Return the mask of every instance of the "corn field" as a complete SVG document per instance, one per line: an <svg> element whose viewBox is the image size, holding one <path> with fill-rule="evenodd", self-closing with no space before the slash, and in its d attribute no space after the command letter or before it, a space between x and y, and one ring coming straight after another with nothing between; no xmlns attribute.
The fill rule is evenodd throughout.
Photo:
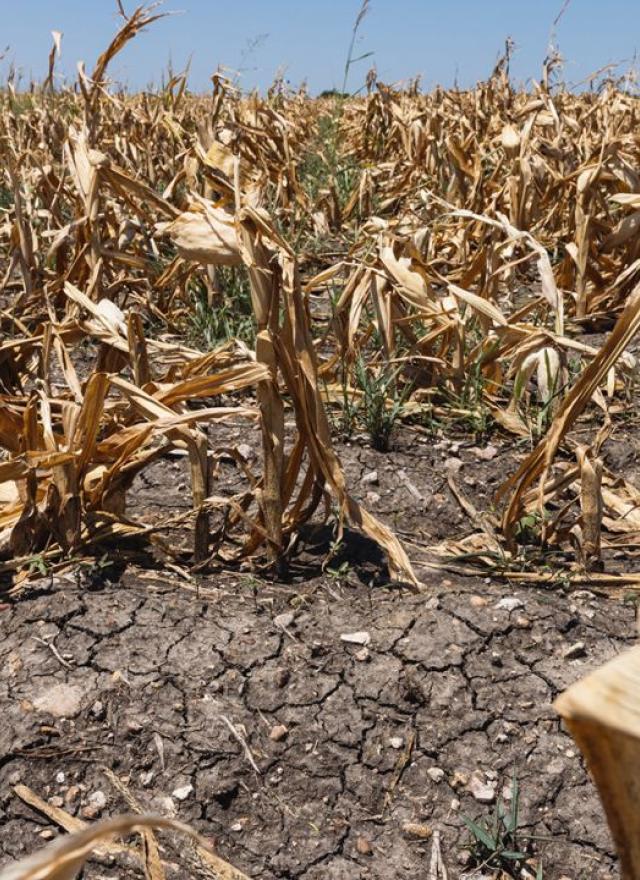
<svg viewBox="0 0 640 880"><path fill-rule="evenodd" d="M520 460L472 531L431 550L440 557L470 557L477 569L541 578L547 549L560 550L564 572L603 579L603 550L637 545L640 531L640 489L605 468L600 452L632 400L637 362L628 348L640 323L640 107L627 82L611 81L575 94L557 84L553 57L532 90L516 90L508 78L508 50L489 78L470 90L401 91L371 80L365 96L312 98L276 82L266 95L244 94L216 74L210 95L191 94L185 74L174 76L161 91L131 94L108 87L108 66L123 46L160 15L142 6L127 19L89 73L81 66L73 86L54 88L58 46L53 43L46 82L22 92L9 81L0 94L0 570L16 590L35 571L34 558L55 569L115 547L155 546L190 571L248 563L282 573L300 529L315 517L360 530L385 550L392 578L416 584L412 556L391 529L358 502L345 476L336 441L349 417L364 418L380 448L388 447L395 421L424 426L464 424L472 435L494 431L518 444ZM136 476L173 452L188 458L192 510L151 522L128 514L128 495ZM223 455L234 464L242 488L229 494L218 486L217 465ZM261 439L261 459L250 462L239 448L248 431ZM539 552L531 563L522 535L533 530ZM232 428L238 443L217 442L218 425Z"/></svg>

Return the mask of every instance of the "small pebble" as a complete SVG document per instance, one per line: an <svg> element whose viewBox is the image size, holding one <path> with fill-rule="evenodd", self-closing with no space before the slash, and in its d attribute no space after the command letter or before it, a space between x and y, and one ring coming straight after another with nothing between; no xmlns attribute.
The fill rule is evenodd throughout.
<svg viewBox="0 0 640 880"><path fill-rule="evenodd" d="M86 820L94 820L100 816L100 811L95 807L91 805L85 805L80 811L81 817Z"/></svg>
<svg viewBox="0 0 640 880"><path fill-rule="evenodd" d="M350 644L356 644L365 646L369 644L371 640L369 632L365 631L357 631L359 632L345 633L341 634L340 639L344 642Z"/></svg>
<svg viewBox="0 0 640 880"><path fill-rule="evenodd" d="M505 610L511 612L517 609L525 607L523 600L515 596L506 596L499 600L494 607L501 610Z"/></svg>
<svg viewBox="0 0 640 880"><path fill-rule="evenodd" d="M434 783L439 783L443 780L445 776L445 771L438 767L432 767L427 770L427 774Z"/></svg>
<svg viewBox="0 0 640 880"><path fill-rule="evenodd" d="M286 738L289 732L287 727L284 724L274 725L269 734L269 737L272 741L279 742Z"/></svg>
<svg viewBox="0 0 640 880"><path fill-rule="evenodd" d="M498 453L498 449L491 444L483 448L472 447L468 450L470 454L474 454L476 458L485 461L491 461Z"/></svg>
<svg viewBox="0 0 640 880"><path fill-rule="evenodd" d="M577 659L586 656L586 647L584 642L580 641L573 644L563 652L563 659L568 660Z"/></svg>
<svg viewBox="0 0 640 880"><path fill-rule="evenodd" d="M80 788L76 785L72 785L66 790L64 797L64 801L66 805L70 805L74 804L78 801L80 794Z"/></svg>
<svg viewBox="0 0 640 880"><path fill-rule="evenodd" d="M450 781L451 788L457 789L458 787L467 785L469 781L469 775L462 771L455 771Z"/></svg>
<svg viewBox="0 0 640 880"><path fill-rule="evenodd" d="M107 798L104 792L100 790L91 793L88 797L88 803L100 811L104 810L107 804Z"/></svg>
<svg viewBox="0 0 640 880"><path fill-rule="evenodd" d="M57 784L63 784L65 781L65 774L63 771L59 771L56 775L55 779Z"/></svg>
<svg viewBox="0 0 640 880"><path fill-rule="evenodd" d="M245 460L251 460L254 456L254 452L251 446L247 444L240 444L236 447L238 452Z"/></svg>
<svg viewBox="0 0 640 880"><path fill-rule="evenodd" d="M403 824L402 829L404 836L421 839L429 839L432 835L432 830L428 825L408 822Z"/></svg>
<svg viewBox="0 0 640 880"><path fill-rule="evenodd" d="M479 772L474 772L471 777L468 784L467 789L478 802L489 804L495 800L496 789L496 785L495 781L491 781L487 782L483 774Z"/></svg>
<svg viewBox="0 0 640 880"><path fill-rule="evenodd" d="M183 786L181 786L173 790L172 797L179 801L184 801L193 793L194 789L193 785L190 783L188 783Z"/></svg>
<svg viewBox="0 0 640 880"><path fill-rule="evenodd" d="M54 838L55 834L53 830L49 828L46 828L39 833L39 837L45 840L50 840Z"/></svg>
<svg viewBox="0 0 640 880"><path fill-rule="evenodd" d="M366 837L362 836L358 836L356 840L356 849L359 854L364 855L370 855L372 852L372 847L370 841Z"/></svg>
<svg viewBox="0 0 640 880"><path fill-rule="evenodd" d="M374 470L363 475L361 482L366 485L376 485L379 483L379 479L377 470Z"/></svg>
<svg viewBox="0 0 640 880"><path fill-rule="evenodd" d="M398 750L402 748L404 744L404 739L399 736L394 736L389 739L389 744L393 749Z"/></svg>
<svg viewBox="0 0 640 880"><path fill-rule="evenodd" d="M140 733L143 729L143 725L139 720L131 719L126 722L126 728L129 733Z"/></svg>

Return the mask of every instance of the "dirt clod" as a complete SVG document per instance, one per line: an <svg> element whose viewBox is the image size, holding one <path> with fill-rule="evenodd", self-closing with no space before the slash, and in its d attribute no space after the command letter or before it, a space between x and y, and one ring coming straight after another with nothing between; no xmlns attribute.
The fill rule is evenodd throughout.
<svg viewBox="0 0 640 880"><path fill-rule="evenodd" d="M271 730L269 734L269 738L275 742L279 742L286 738L288 734L288 729L285 725L279 724L281 725L275 725Z"/></svg>
<svg viewBox="0 0 640 880"><path fill-rule="evenodd" d="M362 836L358 836L356 843L356 849L359 854L364 855L371 855L373 851L371 843L366 837Z"/></svg>

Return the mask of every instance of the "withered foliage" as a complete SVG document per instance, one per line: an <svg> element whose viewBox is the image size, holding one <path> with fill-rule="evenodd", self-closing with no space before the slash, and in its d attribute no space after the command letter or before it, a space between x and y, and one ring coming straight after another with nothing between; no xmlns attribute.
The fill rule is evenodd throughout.
<svg viewBox="0 0 640 880"><path fill-rule="evenodd" d="M332 441L329 414L346 399L358 397L357 365L394 377L386 386L402 396L404 416L416 421L475 418L479 411L523 446L523 461L498 492L503 512L482 518L483 528L456 548L512 566L522 530L537 517L540 542L572 547L580 567L598 568L604 535L640 533L639 490L604 470L600 454L636 364L625 350L640 322L640 149L637 98L614 81L579 94L551 85L551 60L530 92L512 88L506 55L488 80L471 90L399 91L379 83L365 97L313 99L275 84L266 96L240 94L218 75L208 96L192 95L182 74L156 93L129 95L107 84L109 61L159 12L142 7L129 17L88 76L81 65L74 88L55 88L56 33L44 87L17 93L11 84L0 94L2 178L0 226L0 571L25 572L36 554L52 562L84 554L109 542L138 537L183 560L185 548L173 548L162 533L178 525L192 529L191 564L264 557L280 566L296 534L320 507L364 531L385 549L393 576L415 582L410 560L395 535L352 497ZM127 494L137 474L173 449L189 457L193 510L158 523L127 516ZM230 338L206 353L184 342L195 289L203 291L210 310L226 308L222 270L246 273L256 345ZM219 422L260 433L263 458L255 469L227 439L219 449L214 427ZM234 494L217 491L214 463L222 453L235 463L244 488ZM589 409L590 427L577 443L570 432ZM588 344L582 334L603 329L611 333Z"/></svg>

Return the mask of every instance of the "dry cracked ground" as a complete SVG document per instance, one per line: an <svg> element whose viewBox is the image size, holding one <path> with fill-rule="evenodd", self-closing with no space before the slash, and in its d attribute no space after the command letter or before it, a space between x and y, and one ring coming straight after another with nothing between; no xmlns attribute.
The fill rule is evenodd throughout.
<svg viewBox="0 0 640 880"><path fill-rule="evenodd" d="M424 572L424 594L321 576L293 585L259 583L251 577L229 574L204 580L197 594L172 575L128 569L118 581L88 588L71 574L34 583L29 593L0 612L4 637L0 650L0 820L3 863L32 851L59 831L42 814L23 803L12 790L21 782L50 803L86 819L126 811L127 805L104 771L113 770L145 809L185 819L214 841L218 852L251 877L346 880L426 877L435 830L451 877L469 876L462 816L485 816L496 793L509 797L514 772L522 788L521 826L535 837L545 877L600 880L618 875L598 799L571 740L562 730L550 704L561 689L634 641L634 607L600 598L589 592L536 591ZM129 876L133 868L103 858L85 868L86 877ZM193 876L169 841L166 850L171 876Z"/></svg>
<svg viewBox="0 0 640 880"><path fill-rule="evenodd" d="M319 529L302 540L288 583L270 583L237 571L203 576L196 588L165 565L116 565L94 580L71 572L33 582L15 603L0 604L0 709L0 864L33 851L60 831L41 812L25 804L13 790L22 783L50 804L86 820L129 810L110 773L114 773L145 810L186 819L216 844L217 852L251 877L265 880L399 880L426 876L436 835L451 878L483 876L469 865L468 835L462 817L487 817L499 796L509 799L514 773L521 787L521 833L530 835L546 880L602 880L619 876L599 801L571 739L564 733L551 705L558 692L636 640L635 606L582 591L524 588L417 567L424 589L420 594L386 585L378 549L353 535L323 573L330 531ZM349 483L360 498L400 534L418 560L422 547L471 527L449 489L447 474L453 465L458 485L483 509L513 462L514 447L505 441L479 451L472 443L440 442L403 429L388 456L357 442L340 447ZM189 505L185 460L160 461L140 476L131 492L131 512L150 520ZM607 462L633 478L640 453L634 435L607 443ZM197 876L184 848L162 836L170 879ZM85 868L86 878L141 877L137 866L102 858ZM219 492L236 489L234 464L220 462Z"/></svg>

